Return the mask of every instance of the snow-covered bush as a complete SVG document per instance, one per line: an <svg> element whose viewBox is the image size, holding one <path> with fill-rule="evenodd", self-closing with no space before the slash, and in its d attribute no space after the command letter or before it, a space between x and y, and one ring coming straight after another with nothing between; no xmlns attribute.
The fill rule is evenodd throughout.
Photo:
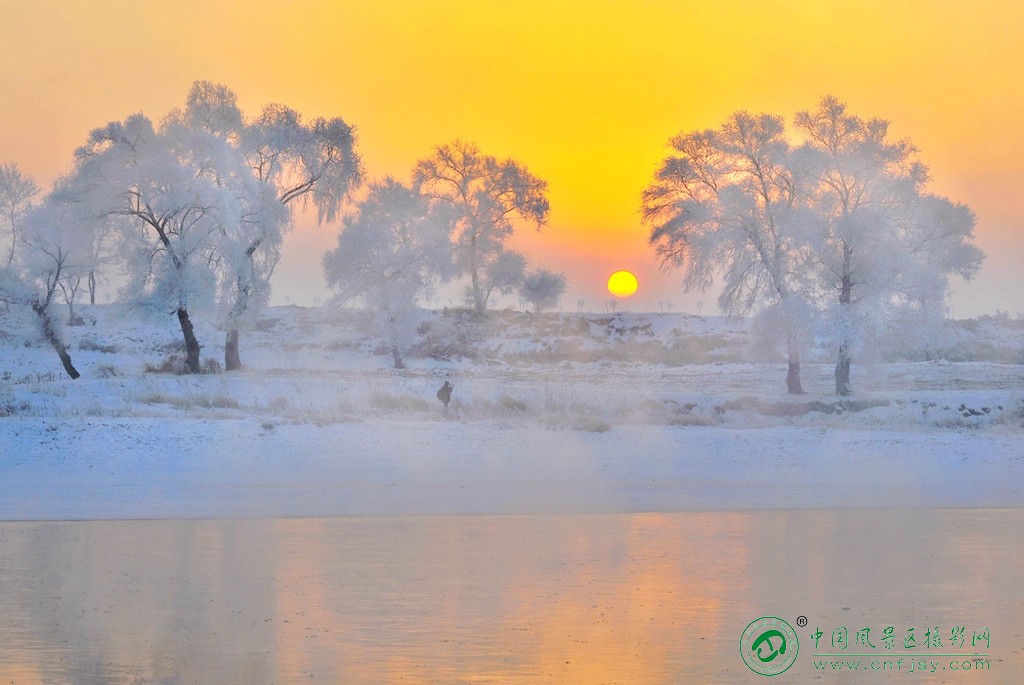
<svg viewBox="0 0 1024 685"><path fill-rule="evenodd" d="M567 284L566 274L553 272L546 269L538 269L526 275L519 289L522 298L534 307L535 312L540 312L547 309L555 308L565 291Z"/></svg>

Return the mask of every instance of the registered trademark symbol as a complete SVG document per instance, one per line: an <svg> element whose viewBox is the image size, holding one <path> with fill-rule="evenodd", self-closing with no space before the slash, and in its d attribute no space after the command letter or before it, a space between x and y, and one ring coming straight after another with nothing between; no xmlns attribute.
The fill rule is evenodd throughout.
<svg viewBox="0 0 1024 685"><path fill-rule="evenodd" d="M809 621L806 616L801 615L796 619L796 623L798 627L805 627Z"/></svg>

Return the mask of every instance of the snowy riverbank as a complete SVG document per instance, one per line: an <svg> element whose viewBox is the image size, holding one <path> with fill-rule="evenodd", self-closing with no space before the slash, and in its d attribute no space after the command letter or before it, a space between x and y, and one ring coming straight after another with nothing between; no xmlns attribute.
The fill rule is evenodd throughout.
<svg viewBox="0 0 1024 685"><path fill-rule="evenodd" d="M174 341L170 331L97 307L98 324L69 330L85 376L74 382L52 373L53 352L38 344L3 346L5 415L0 420L0 519L338 516L419 514L679 511L709 509L836 507L999 507L1024 505L1024 366L987 362L889 362L855 367L858 393L844 400L829 394L830 365L819 362L804 365L805 396L791 397L781 392L783 365L742 360L709 362L703 357L724 345L735 353L742 348L742 326L690 317L633 315L617 344L593 329L595 316L578 318L576 347L591 350L601 361L545 361L551 342L536 331L483 340L493 350L508 344L507 359L414 359L407 370L390 369L366 333L294 307L271 310L277 323L250 337L244 372L190 376L145 372ZM612 361L616 350L673 346L707 362L662 364L636 360ZM444 378L456 385L452 408L445 414L433 394Z"/></svg>

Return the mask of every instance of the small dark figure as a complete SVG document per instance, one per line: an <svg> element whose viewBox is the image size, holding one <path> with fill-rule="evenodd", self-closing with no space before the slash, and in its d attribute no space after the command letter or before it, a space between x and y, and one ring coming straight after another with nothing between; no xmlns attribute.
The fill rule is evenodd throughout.
<svg viewBox="0 0 1024 685"><path fill-rule="evenodd" d="M454 385L452 385L446 380L441 388L436 393L437 398L443 403L445 412L447 411L451 397L452 392L454 389Z"/></svg>

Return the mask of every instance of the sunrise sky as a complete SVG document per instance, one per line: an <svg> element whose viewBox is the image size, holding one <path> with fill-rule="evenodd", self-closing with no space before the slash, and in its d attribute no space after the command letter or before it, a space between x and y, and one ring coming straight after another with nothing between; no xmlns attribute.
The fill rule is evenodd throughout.
<svg viewBox="0 0 1024 685"><path fill-rule="evenodd" d="M932 173L931 190L969 205L978 213L977 243L988 255L980 275L970 284L955 283L951 303L954 317L1024 309L1020 272L1024 259L1024 90L1019 86L1024 67L1024 4L1007 2L804 2L566 1L466 2L248 1L0 0L0 162L14 161L44 187L70 166L72 153L92 128L139 111L157 119L179 104L196 78L221 82L235 90L245 111L255 115L266 102L283 102L310 116L341 116L358 128L358 145L370 174L407 177L413 165L436 145L459 137L477 142L486 153L517 158L549 183L552 217L543 232L523 231L514 242L535 264L567 273L570 285L561 308L603 310L610 299L604 280L616 269L633 270L641 290L619 308L656 311L667 301L674 311L715 312L715 293L682 293L679 274L660 272L638 216L639 195L666 152L667 139L679 131L715 127L737 108L791 116L828 92L846 101L854 113L890 119L895 135L912 139ZM336 226L316 227L304 219L288 240L274 283L277 302L325 299L319 259L335 242ZM455 296L440 294L434 305L454 304Z"/></svg>

